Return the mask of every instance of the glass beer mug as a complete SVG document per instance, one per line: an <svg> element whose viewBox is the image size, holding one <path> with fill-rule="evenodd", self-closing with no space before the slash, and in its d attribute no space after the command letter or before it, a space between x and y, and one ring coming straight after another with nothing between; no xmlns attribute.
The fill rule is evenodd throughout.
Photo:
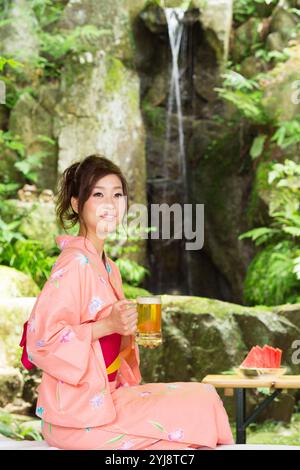
<svg viewBox="0 0 300 470"><path fill-rule="evenodd" d="M136 300L138 316L137 330L135 336L137 344L147 347L151 347L153 348L158 346L162 343L161 322L162 305L160 296L153 296L143 297L139 296Z"/></svg>

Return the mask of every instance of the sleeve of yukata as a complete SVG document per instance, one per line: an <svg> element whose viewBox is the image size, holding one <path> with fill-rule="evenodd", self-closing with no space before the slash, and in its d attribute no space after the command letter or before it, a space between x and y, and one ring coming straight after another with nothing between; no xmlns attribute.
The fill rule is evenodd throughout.
<svg viewBox="0 0 300 470"><path fill-rule="evenodd" d="M88 368L91 351L92 335L92 323L88 321L81 324L81 312L88 312L92 279L89 265L76 258L76 253L63 253L57 260L50 276L39 295L29 318L27 332L27 351L30 361L48 374L60 380L73 385L78 385Z"/></svg>

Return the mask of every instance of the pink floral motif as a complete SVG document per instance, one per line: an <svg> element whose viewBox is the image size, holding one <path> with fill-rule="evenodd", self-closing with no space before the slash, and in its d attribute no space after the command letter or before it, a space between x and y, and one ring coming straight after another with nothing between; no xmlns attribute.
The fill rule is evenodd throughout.
<svg viewBox="0 0 300 470"><path fill-rule="evenodd" d="M66 331L68 332L63 333L63 334L60 339L61 344L62 343L65 343L70 342L72 338L74 338L75 335L73 331L71 330Z"/></svg>
<svg viewBox="0 0 300 470"><path fill-rule="evenodd" d="M146 397L152 394L151 393L150 391L144 391L140 393L141 398L142 397Z"/></svg>
<svg viewBox="0 0 300 470"><path fill-rule="evenodd" d="M65 270L66 269L62 268L56 271L52 274L51 273L50 279L53 281L57 280L58 278L62 277L62 276L65 271Z"/></svg>
<svg viewBox="0 0 300 470"><path fill-rule="evenodd" d="M93 297L90 302L89 305L89 310L92 315L93 315L103 306L104 302L103 300L98 297Z"/></svg>
<svg viewBox="0 0 300 470"><path fill-rule="evenodd" d="M128 441L124 441L122 444L117 450L126 450L132 448L134 446L134 442L131 440L126 440Z"/></svg>
<svg viewBox="0 0 300 470"><path fill-rule="evenodd" d="M183 430L179 428L179 429L176 430L169 433L168 434L168 440L173 441L177 441L183 438L184 434Z"/></svg>
<svg viewBox="0 0 300 470"><path fill-rule="evenodd" d="M95 408L98 408L104 403L104 399L103 394L97 394L90 400L90 404Z"/></svg>
<svg viewBox="0 0 300 470"><path fill-rule="evenodd" d="M101 277L100 275L100 280L101 280L103 284L107 286L107 282L102 275Z"/></svg>

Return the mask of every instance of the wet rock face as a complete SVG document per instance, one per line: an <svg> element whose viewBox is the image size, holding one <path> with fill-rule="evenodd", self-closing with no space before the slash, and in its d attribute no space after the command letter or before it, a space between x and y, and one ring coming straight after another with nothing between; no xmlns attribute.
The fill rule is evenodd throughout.
<svg viewBox="0 0 300 470"><path fill-rule="evenodd" d="M141 82L141 107L146 128L147 184L148 205L167 203L170 208L174 204L183 204L184 192L189 203L201 203L205 202L200 195L201 191L197 191L197 197L193 199L194 186L199 182L194 179L196 175L190 164L199 156L199 148L193 146L198 130L195 124L210 120L218 113L220 106L215 89L220 80L220 67L219 58L220 50L217 46L217 35L207 29L207 23L201 23L203 12L196 8L184 14L182 21L184 25L178 62L179 68L183 131L185 143L188 184L185 188L182 173L182 163L179 152L178 116L176 106L170 109L170 82L172 61L166 16L161 14L162 10L156 6L149 6L140 15L135 27L137 65ZM194 252L189 255L187 261L183 240L162 240L158 242L149 240L148 246L152 270L155 274L147 287L151 290L158 292L176 293L177 292L211 296L220 296L220 284L222 284L221 298L230 299L228 286L207 251ZM197 134L199 141L205 141L207 134ZM193 272L187 286L187 271ZM166 144L167 134L170 138Z"/></svg>
<svg viewBox="0 0 300 470"><path fill-rule="evenodd" d="M6 2L5 13L6 18L9 22L0 27L0 35L1 51L4 56L10 57L12 56L22 61L29 62L37 58L39 49L39 42L35 33L35 29L37 26L37 22L29 2L25 0L15 0L12 2Z"/></svg>

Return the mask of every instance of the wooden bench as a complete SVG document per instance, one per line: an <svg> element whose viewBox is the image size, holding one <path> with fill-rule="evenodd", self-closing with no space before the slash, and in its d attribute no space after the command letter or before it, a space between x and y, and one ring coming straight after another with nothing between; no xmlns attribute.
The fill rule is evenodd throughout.
<svg viewBox="0 0 300 470"><path fill-rule="evenodd" d="M218 388L224 389L225 396L231 396L235 395L236 419L236 444L246 444L246 429L249 424L254 421L261 411L265 409L283 390L300 388L300 375L284 375L279 377L271 376L264 376L249 378L243 377L240 375L207 375L202 381L203 383L210 384ZM270 389L271 395L266 398L262 402L253 412L249 417L246 417L246 389L256 389L261 387Z"/></svg>

